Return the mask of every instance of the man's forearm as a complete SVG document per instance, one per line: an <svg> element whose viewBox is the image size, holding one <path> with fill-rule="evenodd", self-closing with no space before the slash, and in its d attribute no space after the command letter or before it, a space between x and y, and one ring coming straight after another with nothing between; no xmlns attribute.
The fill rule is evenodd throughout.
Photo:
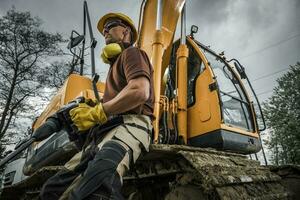
<svg viewBox="0 0 300 200"><path fill-rule="evenodd" d="M103 107L105 112L109 117L109 115L113 115L123 113L136 107L144 103L144 100L140 99L138 94L137 96L137 91L135 90L130 89L128 90L124 88L114 99L103 104Z"/></svg>

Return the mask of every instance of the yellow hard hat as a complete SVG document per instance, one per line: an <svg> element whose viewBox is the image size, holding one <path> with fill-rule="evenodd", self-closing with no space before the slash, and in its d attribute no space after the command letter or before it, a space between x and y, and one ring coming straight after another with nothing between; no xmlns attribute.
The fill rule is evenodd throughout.
<svg viewBox="0 0 300 200"><path fill-rule="evenodd" d="M136 29L134 25L134 23L128 16L121 13L109 13L105 15L98 21L97 27L100 33L103 35L103 31L105 23L106 23L107 19L112 18L116 18L120 19L128 25L131 29L133 36L133 43L137 40L138 34Z"/></svg>

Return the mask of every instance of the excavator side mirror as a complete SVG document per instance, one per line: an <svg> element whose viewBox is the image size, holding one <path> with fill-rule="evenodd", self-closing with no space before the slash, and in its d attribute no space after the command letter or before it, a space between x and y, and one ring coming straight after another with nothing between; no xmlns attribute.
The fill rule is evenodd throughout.
<svg viewBox="0 0 300 200"><path fill-rule="evenodd" d="M192 25L191 28L191 32L190 36L193 38L194 38L194 34L198 32L198 27L196 25Z"/></svg>
<svg viewBox="0 0 300 200"><path fill-rule="evenodd" d="M84 40L84 36L79 34L79 33L73 30L71 33L70 42L68 44L67 48L70 49L74 48L75 47L79 44ZM74 36L75 33L77 36Z"/></svg>
<svg viewBox="0 0 300 200"><path fill-rule="evenodd" d="M247 75L246 75L244 67L239 64L238 62L234 62L235 67L240 75L241 79L246 79L247 77Z"/></svg>

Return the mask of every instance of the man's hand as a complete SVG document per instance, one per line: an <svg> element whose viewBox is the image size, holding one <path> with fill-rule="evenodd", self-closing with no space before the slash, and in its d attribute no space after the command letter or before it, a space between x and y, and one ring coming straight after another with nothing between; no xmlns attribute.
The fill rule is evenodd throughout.
<svg viewBox="0 0 300 200"><path fill-rule="evenodd" d="M71 117L72 120L77 127L79 131L84 131L89 129L97 124L102 124L106 122L107 121L107 117L103 109L103 107L101 103L98 104L93 107L92 107L85 103L80 103L78 107L72 109L69 113Z"/></svg>

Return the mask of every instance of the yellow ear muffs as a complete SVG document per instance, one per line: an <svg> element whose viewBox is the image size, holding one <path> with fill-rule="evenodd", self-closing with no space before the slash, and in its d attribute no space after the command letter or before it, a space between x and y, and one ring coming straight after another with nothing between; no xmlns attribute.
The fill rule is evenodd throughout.
<svg viewBox="0 0 300 200"><path fill-rule="evenodd" d="M121 46L117 43L113 43L106 45L102 50L101 57L104 63L110 63L109 59L112 58L113 58L119 55L122 51L122 50Z"/></svg>
<svg viewBox="0 0 300 200"><path fill-rule="evenodd" d="M106 58L103 52L102 52L100 56L103 62L107 64L110 64L110 62L107 57Z"/></svg>

